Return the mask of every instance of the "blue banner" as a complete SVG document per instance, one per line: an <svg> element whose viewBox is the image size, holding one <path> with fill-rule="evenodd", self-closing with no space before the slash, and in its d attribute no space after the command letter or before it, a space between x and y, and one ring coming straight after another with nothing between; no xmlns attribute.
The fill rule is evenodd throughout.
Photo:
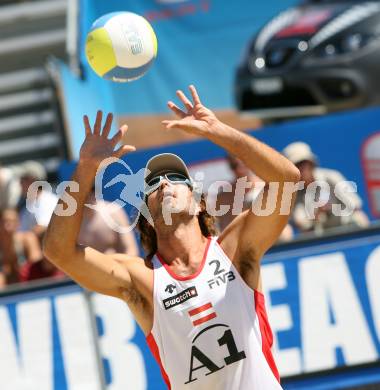
<svg viewBox="0 0 380 390"><path fill-rule="evenodd" d="M285 376L291 376L335 369L350 366L357 366L377 362L377 366L365 375L362 369L346 371L340 380L344 383L339 387L330 374L299 383L289 381L288 388L304 388L313 389L323 385L323 389L343 388L372 381L380 381L380 286L378 282L380 273L380 230L376 230L343 235L339 237L313 241L307 244L293 244L287 249L275 249L265 256L262 274L268 312L275 336L275 354L280 372Z"/></svg>
<svg viewBox="0 0 380 390"><path fill-rule="evenodd" d="M274 355L286 389L329 390L369 383L380 383L380 228L307 242L290 244L274 248L264 258L262 268L263 285L268 315L274 335ZM41 390L104 389L114 390L165 389L158 368L147 347L145 339L124 302L98 294L89 294L70 282L55 286L35 287L26 292L2 293L0 297L0 365L1 389L8 390L37 388Z"/></svg>
<svg viewBox="0 0 380 390"><path fill-rule="evenodd" d="M97 294L90 295L72 283L38 289L32 292L0 296L0 373L2 390L72 390L76 389L99 390L106 388L111 390L165 389L159 370L145 342L145 337L138 327L125 303L116 299Z"/></svg>

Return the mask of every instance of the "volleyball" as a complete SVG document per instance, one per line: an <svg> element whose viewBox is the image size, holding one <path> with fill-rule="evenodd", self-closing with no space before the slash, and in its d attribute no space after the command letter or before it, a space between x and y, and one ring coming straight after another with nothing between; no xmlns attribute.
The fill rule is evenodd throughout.
<svg viewBox="0 0 380 390"><path fill-rule="evenodd" d="M157 55L157 39L154 30L148 21L141 16L130 12L113 12L105 15L96 20L93 24L87 36L86 43L86 57L91 67L97 75L106 79L118 82L125 82L135 80L141 77L146 73L153 63Z"/></svg>

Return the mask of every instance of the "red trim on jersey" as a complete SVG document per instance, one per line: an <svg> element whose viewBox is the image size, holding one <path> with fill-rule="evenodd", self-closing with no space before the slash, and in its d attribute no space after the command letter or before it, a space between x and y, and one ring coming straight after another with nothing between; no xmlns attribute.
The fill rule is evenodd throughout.
<svg viewBox="0 0 380 390"><path fill-rule="evenodd" d="M161 359L159 354L159 350L153 335L154 334L150 333L149 334L146 338L147 343L149 348L150 349L152 354L156 360L159 365L161 373L162 376L169 390L171 389L171 386L170 381L167 374L162 365Z"/></svg>
<svg viewBox="0 0 380 390"><path fill-rule="evenodd" d="M262 350L267 362L278 382L280 382L280 378L279 373L274 360L271 350L273 343L273 336L267 316L265 305L265 300L264 295L260 292L254 289L255 309L256 313L258 317L262 342Z"/></svg>
<svg viewBox="0 0 380 390"><path fill-rule="evenodd" d="M212 304L209 302L197 308L195 308L189 311L188 314L191 316L193 316L206 310L212 308Z"/></svg>
<svg viewBox="0 0 380 390"><path fill-rule="evenodd" d="M206 246L202 261L198 269L194 274L186 276L182 276L178 275L171 269L158 252L156 253L157 257L160 262L165 268L170 275L172 277L177 280L182 281L190 280L196 278L201 272L204 266L207 256L208 251L211 241L211 237L212 236L208 237L208 241Z"/></svg>
<svg viewBox="0 0 380 390"><path fill-rule="evenodd" d="M212 313L206 316L201 318L194 321L193 320L193 325L196 326L208 321L218 316L216 314L215 312Z"/></svg>

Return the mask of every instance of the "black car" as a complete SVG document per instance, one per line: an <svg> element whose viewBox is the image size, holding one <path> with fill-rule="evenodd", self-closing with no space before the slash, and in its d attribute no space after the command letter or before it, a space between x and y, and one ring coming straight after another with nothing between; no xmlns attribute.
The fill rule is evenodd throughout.
<svg viewBox="0 0 380 390"><path fill-rule="evenodd" d="M264 26L249 44L243 59L237 70L235 86L235 96L238 109L243 111L250 110L268 117L316 114L350 108L380 104L380 1L349 1L345 0L321 1L314 0L304 2L298 6L284 11Z"/></svg>

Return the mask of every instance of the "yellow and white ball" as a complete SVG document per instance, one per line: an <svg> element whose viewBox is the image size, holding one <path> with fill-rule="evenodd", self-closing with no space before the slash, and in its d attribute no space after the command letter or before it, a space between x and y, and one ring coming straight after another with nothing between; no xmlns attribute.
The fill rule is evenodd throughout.
<svg viewBox="0 0 380 390"><path fill-rule="evenodd" d="M101 17L94 22L90 31L87 36L86 45L86 57L92 69L100 76L107 79L119 82L131 81L142 77L148 70L154 61L157 55L157 39L154 31L149 22L141 16L130 12L114 12Z"/></svg>

